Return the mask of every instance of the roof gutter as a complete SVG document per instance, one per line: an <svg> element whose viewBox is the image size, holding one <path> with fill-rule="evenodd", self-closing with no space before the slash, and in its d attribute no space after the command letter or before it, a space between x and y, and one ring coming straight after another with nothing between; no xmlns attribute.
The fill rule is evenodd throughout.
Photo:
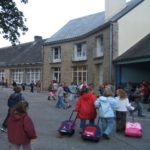
<svg viewBox="0 0 150 150"><path fill-rule="evenodd" d="M109 53L110 53L109 58L109 80L111 84L112 80L112 59L113 45L113 24L111 21L110 26L110 30L109 34L110 38L110 41L109 46L110 44Z"/></svg>

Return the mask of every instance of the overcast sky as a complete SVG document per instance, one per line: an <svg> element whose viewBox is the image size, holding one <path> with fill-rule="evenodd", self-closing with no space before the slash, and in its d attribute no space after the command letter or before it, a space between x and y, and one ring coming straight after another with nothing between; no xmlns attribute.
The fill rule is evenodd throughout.
<svg viewBox="0 0 150 150"><path fill-rule="evenodd" d="M22 43L29 42L34 40L34 36L37 35L41 36L44 38L49 38L69 21L76 18L88 15L99 12L104 11L105 8L104 3L105 0L28 0L28 2L26 5L21 3L20 4L20 0L13 0L17 2L17 7L18 5L19 10L23 11L24 15L27 19L26 25L29 29L27 33L19 39ZM0 35L0 48L7 46L9 46L12 44L8 41L3 39L1 33Z"/></svg>

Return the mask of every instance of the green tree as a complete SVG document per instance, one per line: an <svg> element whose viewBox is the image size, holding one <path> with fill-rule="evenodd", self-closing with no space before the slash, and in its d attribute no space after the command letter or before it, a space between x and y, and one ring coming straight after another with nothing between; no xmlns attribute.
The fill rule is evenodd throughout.
<svg viewBox="0 0 150 150"><path fill-rule="evenodd" d="M19 11L14 0L0 0L0 33L3 37L3 38L8 40L14 45L18 43L19 43L19 38L22 33L22 35L25 34L28 30L29 29L25 26L26 18L24 16L23 12ZM25 4L29 1L27 0L19 0L23 3Z"/></svg>

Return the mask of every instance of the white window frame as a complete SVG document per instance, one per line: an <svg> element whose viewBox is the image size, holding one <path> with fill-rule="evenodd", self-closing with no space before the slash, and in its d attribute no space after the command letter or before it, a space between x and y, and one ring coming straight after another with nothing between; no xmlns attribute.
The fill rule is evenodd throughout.
<svg viewBox="0 0 150 150"><path fill-rule="evenodd" d="M87 72L87 67L85 66L75 66L77 67L73 67L72 70L72 81L77 83L78 84L84 81L87 81L87 75L88 77Z"/></svg>
<svg viewBox="0 0 150 150"><path fill-rule="evenodd" d="M53 63L60 62L61 62L61 47L53 47L52 50L52 61Z"/></svg>
<svg viewBox="0 0 150 150"><path fill-rule="evenodd" d="M104 54L103 55L104 51L103 38L102 34L101 36L96 37L95 41L96 39L96 48L93 49L93 55L94 59L96 57L102 57Z"/></svg>
<svg viewBox="0 0 150 150"><path fill-rule="evenodd" d="M1 79L3 78L5 81L5 74L4 70L0 70L0 82L5 82Z"/></svg>
<svg viewBox="0 0 150 150"><path fill-rule="evenodd" d="M12 81L14 81L18 84L21 84L23 81L24 77L24 73L22 69L16 69L12 70Z"/></svg>
<svg viewBox="0 0 150 150"><path fill-rule="evenodd" d="M52 68L52 74L53 80L57 81L58 83L61 82L61 68L59 67L54 67L56 68Z"/></svg>
<svg viewBox="0 0 150 150"><path fill-rule="evenodd" d="M86 60L87 58L87 44L85 43L78 43L74 45L74 54L73 52L74 56L73 54L73 60L78 61L82 60Z"/></svg>
<svg viewBox="0 0 150 150"><path fill-rule="evenodd" d="M26 70L26 81L24 81L28 84L29 84L33 81L35 83L39 80L41 80L41 70L38 68L36 68L32 69L34 68L30 69L32 68Z"/></svg>

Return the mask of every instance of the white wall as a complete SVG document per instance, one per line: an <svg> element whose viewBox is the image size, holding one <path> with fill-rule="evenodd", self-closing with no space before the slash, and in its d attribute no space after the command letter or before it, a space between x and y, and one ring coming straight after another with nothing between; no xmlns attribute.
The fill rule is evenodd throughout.
<svg viewBox="0 0 150 150"><path fill-rule="evenodd" d="M126 0L105 0L105 20L107 21L120 11L124 8L125 8L126 4Z"/></svg>
<svg viewBox="0 0 150 150"><path fill-rule="evenodd" d="M145 0L139 5L123 17L119 20L118 21L118 48L119 52L118 55L120 55L130 48L145 36L149 33L150 33L150 0Z"/></svg>

